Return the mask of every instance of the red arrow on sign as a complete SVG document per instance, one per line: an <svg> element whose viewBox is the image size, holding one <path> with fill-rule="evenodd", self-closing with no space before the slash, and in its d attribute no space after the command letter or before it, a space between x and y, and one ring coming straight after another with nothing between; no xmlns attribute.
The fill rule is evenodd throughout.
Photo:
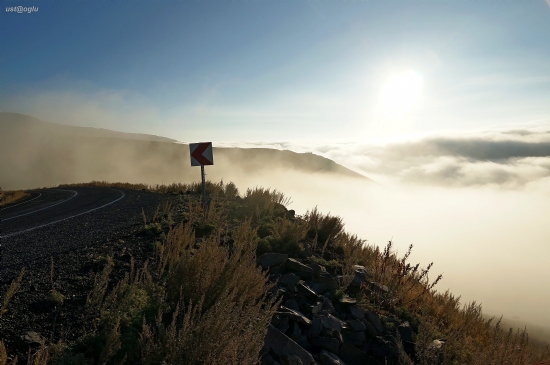
<svg viewBox="0 0 550 365"><path fill-rule="evenodd" d="M212 146L211 141L206 143L202 143L190 144L191 156L191 162L192 166L205 165L213 165Z"/></svg>

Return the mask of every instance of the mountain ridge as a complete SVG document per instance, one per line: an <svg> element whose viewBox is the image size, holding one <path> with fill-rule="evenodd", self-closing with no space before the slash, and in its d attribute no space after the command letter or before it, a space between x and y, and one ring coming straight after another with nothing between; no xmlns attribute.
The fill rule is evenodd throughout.
<svg viewBox="0 0 550 365"><path fill-rule="evenodd" d="M1 112L0 117L0 154L5 157L0 160L0 186L9 189L32 188L40 186L55 186L60 184L85 182L95 180L158 183L192 181L196 179L196 171L191 168L188 145L169 138L142 134L134 134L87 127L78 127L41 121L36 118L22 114ZM367 177L346 168L327 158L310 153L300 153L263 148L242 149L238 148L214 147L214 166L208 166L210 177L230 180L236 176L249 176L263 174L270 180L277 177L279 171L293 171L310 174L327 174L370 181Z"/></svg>

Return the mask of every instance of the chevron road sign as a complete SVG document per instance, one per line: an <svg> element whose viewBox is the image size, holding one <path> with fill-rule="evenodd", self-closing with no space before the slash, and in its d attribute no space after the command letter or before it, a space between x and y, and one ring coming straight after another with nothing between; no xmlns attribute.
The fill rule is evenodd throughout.
<svg viewBox="0 0 550 365"><path fill-rule="evenodd" d="M202 192L202 201L204 214L206 215L207 206L206 197L206 191L205 178L204 165L213 165L213 157L212 142L202 142L200 143L193 143L189 145L190 149L191 166L201 166Z"/></svg>
<svg viewBox="0 0 550 365"><path fill-rule="evenodd" d="M196 166L213 165L213 159L212 142L203 142L201 143L193 143L189 145L190 148L191 166Z"/></svg>

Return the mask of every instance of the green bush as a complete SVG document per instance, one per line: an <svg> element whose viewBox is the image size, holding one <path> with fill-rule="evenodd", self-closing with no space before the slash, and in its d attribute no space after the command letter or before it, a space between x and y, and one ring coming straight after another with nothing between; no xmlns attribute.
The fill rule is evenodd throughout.
<svg viewBox="0 0 550 365"><path fill-rule="evenodd" d="M95 260L95 264L101 267L103 267L107 265L114 265L114 262L111 256L98 256Z"/></svg>
<svg viewBox="0 0 550 365"><path fill-rule="evenodd" d="M50 302L55 305L62 305L64 301L65 297L64 295L59 292L55 290L51 290L50 293L48 300Z"/></svg>
<svg viewBox="0 0 550 365"><path fill-rule="evenodd" d="M272 252L273 252L270 242L267 238L263 238L258 241L257 252L257 256L259 256L265 253Z"/></svg>
<svg viewBox="0 0 550 365"><path fill-rule="evenodd" d="M142 227L141 232L141 233L146 235L153 236L159 235L162 231L162 227L160 223L149 223L151 224L146 224Z"/></svg>
<svg viewBox="0 0 550 365"><path fill-rule="evenodd" d="M203 221L198 224L198 225L195 229L195 234L197 238L210 236L209 235L216 231L217 227L213 224L208 222Z"/></svg>

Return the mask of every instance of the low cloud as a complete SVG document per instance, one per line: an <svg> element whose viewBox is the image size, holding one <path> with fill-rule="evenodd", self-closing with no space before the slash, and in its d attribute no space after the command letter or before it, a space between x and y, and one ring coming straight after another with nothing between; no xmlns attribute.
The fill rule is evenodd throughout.
<svg viewBox="0 0 550 365"><path fill-rule="evenodd" d="M550 178L550 130L533 128L496 131L484 131L466 134L430 136L411 141L395 142L383 145L368 145L353 143L331 143L303 145L298 143L280 142L254 144L248 143L249 147L256 147L260 146L268 148L289 149L298 152L313 152L331 159L349 168L380 181L395 181L418 184L459 187L466 186L495 186L503 188L523 188L531 184L536 184Z"/></svg>

